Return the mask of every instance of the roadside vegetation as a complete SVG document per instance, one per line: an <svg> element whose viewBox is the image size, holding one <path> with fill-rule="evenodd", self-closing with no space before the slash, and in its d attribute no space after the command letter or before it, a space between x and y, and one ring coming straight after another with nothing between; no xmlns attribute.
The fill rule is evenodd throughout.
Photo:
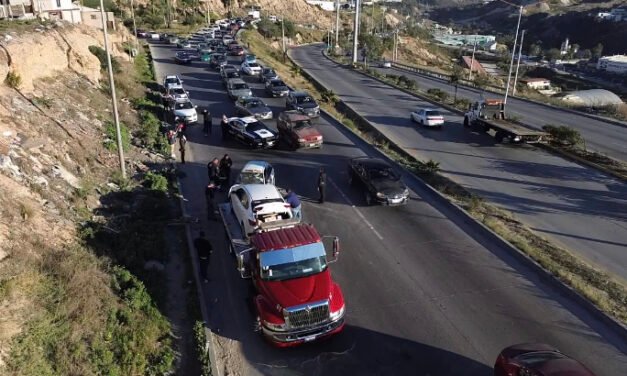
<svg viewBox="0 0 627 376"><path fill-rule="evenodd" d="M336 95L319 85L297 66L288 61L283 62L280 51L270 45L255 31L247 29L242 36L243 42L249 42L253 53L267 64L273 67L290 86L307 90L320 102L321 107L360 137L373 145L470 213L473 217L513 244L521 251L544 267L548 271L591 301L605 312L627 324L627 286L622 282L582 261L566 250L555 245L535 233L508 213L488 203L445 176L439 173L439 163L433 160L419 161L397 147L339 101ZM384 77L387 81L405 89L414 86L408 78L392 77ZM442 98L442 94L433 92L424 94L435 100ZM451 104L466 109L468 104L460 102ZM562 130L572 140L578 138L570 133Z"/></svg>

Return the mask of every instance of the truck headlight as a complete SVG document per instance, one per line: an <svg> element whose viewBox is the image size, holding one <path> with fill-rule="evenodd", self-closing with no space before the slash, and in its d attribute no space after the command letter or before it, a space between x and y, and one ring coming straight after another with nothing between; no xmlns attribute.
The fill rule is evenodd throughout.
<svg viewBox="0 0 627 376"><path fill-rule="evenodd" d="M345 307L346 306L342 306L342 307L340 310L333 312L330 313L330 317L331 321L335 321L342 317L344 315Z"/></svg>
<svg viewBox="0 0 627 376"><path fill-rule="evenodd" d="M263 320L263 325L267 327L269 329L273 331L284 331L288 328L287 327L286 323L282 323L278 324L274 323L271 323L267 321Z"/></svg>
<svg viewBox="0 0 627 376"><path fill-rule="evenodd" d="M377 192L376 197L381 199L385 198L385 194L381 192Z"/></svg>
<svg viewBox="0 0 627 376"><path fill-rule="evenodd" d="M403 196L408 196L409 194L409 190L406 188L403 192Z"/></svg>
<svg viewBox="0 0 627 376"><path fill-rule="evenodd" d="M295 108L299 111L304 111L304 108L299 106L300 107Z"/></svg>

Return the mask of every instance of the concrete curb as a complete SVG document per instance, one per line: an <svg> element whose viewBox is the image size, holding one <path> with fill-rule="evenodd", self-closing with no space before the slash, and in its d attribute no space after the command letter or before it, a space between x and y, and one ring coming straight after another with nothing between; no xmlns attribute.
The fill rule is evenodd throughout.
<svg viewBox="0 0 627 376"><path fill-rule="evenodd" d="M408 170L404 169L408 174L414 178L416 183L430 193L431 198L455 212L464 218L464 222L474 227L476 233L482 235L501 248L507 249L512 256L525 265L543 280L584 308L592 315L604 323L624 339L627 340L627 327L601 310L590 301L551 273L530 257L482 223L478 221L464 209L450 200L419 177ZM416 160L405 151L393 143L378 131L373 125L351 108L340 100L343 105L353 113L347 117L358 117L364 126L374 129L375 133L379 134L386 139L395 150L410 158ZM369 144L366 140L349 128L344 126L341 121L325 111L323 111L326 115L335 120L338 124ZM324 88L324 86L309 74L301 70L316 86ZM375 151L393 163L398 165L398 163L373 146ZM289 55L288 50L288 57L292 63L297 65Z"/></svg>
<svg viewBox="0 0 627 376"><path fill-rule="evenodd" d="M602 116L590 114L584 112L566 108L556 106L526 98L517 96L511 97L525 102L543 106L555 110L582 116L592 119L605 122L622 127L627 128L627 122L622 121ZM429 78L437 79L444 80L438 77L432 76L411 70L412 69L403 68L402 66L394 65L394 68L400 70L414 73L425 76L429 76ZM485 92L497 95L502 95L504 94L493 90L486 89ZM476 88L467 85L462 84L458 85L468 89L472 89L476 90Z"/></svg>
<svg viewBox="0 0 627 376"><path fill-rule="evenodd" d="M185 228L188 251L193 270L198 300L200 306L202 318L204 323L205 335L207 339L206 348L208 352L211 365L212 375L220 376L216 362L216 356L214 348L214 337L209 325L210 320L209 313L207 309L208 306L204 296L199 272L200 268L197 258L194 251L193 240L189 224L185 224ZM184 198L181 192L179 192L179 201L183 218L187 218L187 212L185 206ZM153 62L153 68L157 84L159 83L158 78L162 78ZM177 182L178 188L182 186L180 179L177 176ZM152 56L152 44L149 43L149 47Z"/></svg>
<svg viewBox="0 0 627 376"><path fill-rule="evenodd" d="M584 159L578 156L560 149L544 144L537 144L533 146L543 149L551 153L572 161L585 166L596 169L606 174L623 181L627 181L627 176L598 164ZM464 112L452 106L436 101L428 96L419 94L379 78L357 69L352 69L349 67L344 65L346 69L350 69L355 72L377 81L420 99L444 108L449 111L460 115L464 115ZM339 64L332 59L322 51L322 54L329 60Z"/></svg>

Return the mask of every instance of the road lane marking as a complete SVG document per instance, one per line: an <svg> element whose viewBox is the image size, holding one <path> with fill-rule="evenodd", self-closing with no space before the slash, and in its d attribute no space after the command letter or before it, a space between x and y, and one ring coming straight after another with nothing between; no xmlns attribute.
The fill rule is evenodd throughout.
<svg viewBox="0 0 627 376"><path fill-rule="evenodd" d="M349 198L339 187L331 178L328 178L329 183L338 191L343 198L351 207L364 222L368 227L380 240L384 239L383 237L365 217L361 212L351 201Z"/></svg>

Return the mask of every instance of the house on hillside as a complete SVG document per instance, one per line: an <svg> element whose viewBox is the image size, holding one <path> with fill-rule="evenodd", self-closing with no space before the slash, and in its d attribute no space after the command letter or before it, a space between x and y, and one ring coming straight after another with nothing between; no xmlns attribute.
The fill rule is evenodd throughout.
<svg viewBox="0 0 627 376"><path fill-rule="evenodd" d="M82 23L79 5L73 3L72 0L0 0L0 19L12 18L21 19L27 19L37 17L52 20L63 20L72 23Z"/></svg>
<svg viewBox="0 0 627 376"><path fill-rule="evenodd" d="M551 82L549 79L541 78L527 78L525 79L521 79L520 82L526 84L527 87L536 90L549 90L551 87Z"/></svg>
<svg viewBox="0 0 627 376"><path fill-rule="evenodd" d="M84 24L97 28L102 29L102 17L99 9L91 8L83 6L80 9L81 16ZM107 28L110 30L116 30L114 12L106 12Z"/></svg>

